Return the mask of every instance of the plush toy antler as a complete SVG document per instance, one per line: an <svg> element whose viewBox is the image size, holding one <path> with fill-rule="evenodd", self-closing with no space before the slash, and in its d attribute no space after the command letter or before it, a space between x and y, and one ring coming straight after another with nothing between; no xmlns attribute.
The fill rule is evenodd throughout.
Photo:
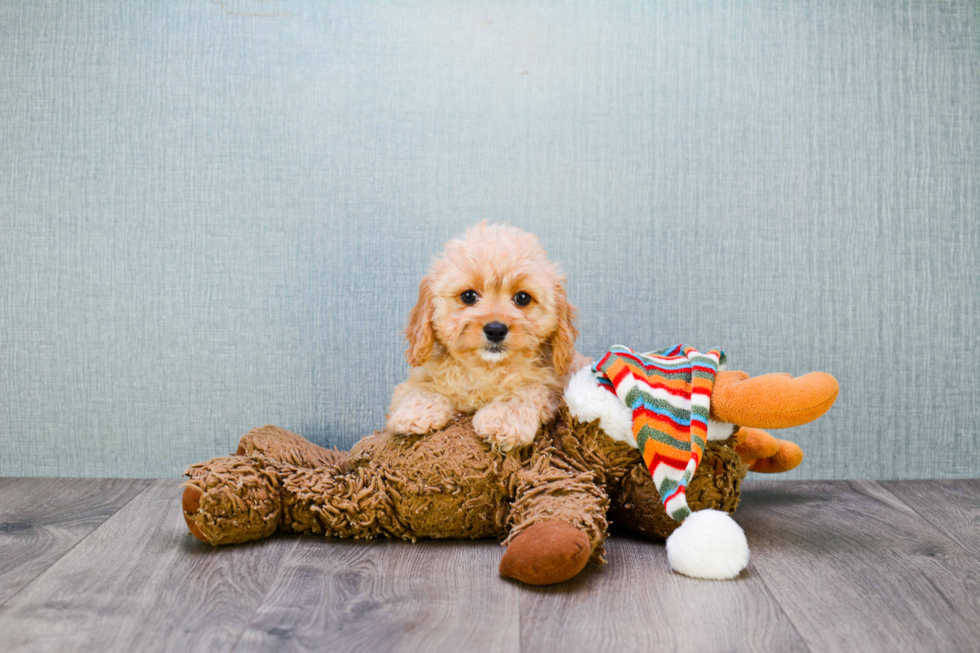
<svg viewBox="0 0 980 653"><path fill-rule="evenodd" d="M795 378L788 374L780 373L751 377L745 372L734 371L721 373L712 398L715 413L724 414L726 420L742 426L734 435L737 442L736 451L752 472L777 473L788 471L798 466L803 461L803 450L793 442L776 438L759 428L787 428L812 421L825 413L836 400L838 387L837 382L830 374L815 372Z"/></svg>
<svg viewBox="0 0 980 653"><path fill-rule="evenodd" d="M761 473L779 473L791 470L798 466L803 460L803 450L796 444L786 440L779 439L760 429L748 427L742 427L734 435L737 444L735 449L750 471Z"/></svg>

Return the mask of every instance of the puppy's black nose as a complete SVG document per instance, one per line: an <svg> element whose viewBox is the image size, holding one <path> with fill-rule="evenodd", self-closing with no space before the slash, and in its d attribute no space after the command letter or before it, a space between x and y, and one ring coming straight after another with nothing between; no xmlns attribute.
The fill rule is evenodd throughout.
<svg viewBox="0 0 980 653"><path fill-rule="evenodd" d="M495 343L500 343L506 337L508 330L507 326L505 324L495 321L485 325L483 329L488 340Z"/></svg>

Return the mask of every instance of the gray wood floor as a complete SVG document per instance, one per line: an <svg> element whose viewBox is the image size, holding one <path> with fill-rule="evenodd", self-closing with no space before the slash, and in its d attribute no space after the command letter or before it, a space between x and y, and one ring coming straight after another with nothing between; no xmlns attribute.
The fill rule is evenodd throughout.
<svg viewBox="0 0 980 653"><path fill-rule="evenodd" d="M864 482L749 482L736 518L746 530L753 562L737 581L697 581L670 573L662 545L618 534L609 541L609 563L553 588L532 588L498 578L495 568L503 549L494 542L355 542L286 535L247 545L213 549L190 538L180 516L179 481L27 479L0 479L0 651L279 651L284 650L565 651L730 650L815 651L980 650L980 481Z"/></svg>

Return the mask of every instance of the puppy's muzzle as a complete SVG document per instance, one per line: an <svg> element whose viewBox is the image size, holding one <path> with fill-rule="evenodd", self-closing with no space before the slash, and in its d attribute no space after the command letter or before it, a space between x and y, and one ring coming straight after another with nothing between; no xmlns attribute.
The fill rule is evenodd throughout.
<svg viewBox="0 0 980 653"><path fill-rule="evenodd" d="M504 339L508 332L508 327L504 324L496 321L488 323L484 326L483 330L486 337L490 342L500 344Z"/></svg>

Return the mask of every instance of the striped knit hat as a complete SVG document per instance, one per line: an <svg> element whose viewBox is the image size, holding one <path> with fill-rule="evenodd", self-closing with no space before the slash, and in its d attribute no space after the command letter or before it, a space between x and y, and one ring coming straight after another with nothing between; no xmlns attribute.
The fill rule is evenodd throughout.
<svg viewBox="0 0 980 653"><path fill-rule="evenodd" d="M614 441L624 442L638 448L669 515L681 524L666 540L666 551L671 567L678 573L697 578L724 579L736 577L748 564L749 551L744 532L727 512L705 508L692 513L686 502L686 490L700 462L709 432L710 399L717 370L725 367L726 355L718 348L704 353L683 345L641 354L617 344L593 366L580 369L568 382L564 395L571 416L586 423L597 419L604 433ZM730 434L725 425L711 423L713 428Z"/></svg>
<svg viewBox="0 0 980 653"><path fill-rule="evenodd" d="M686 489L700 462L706 444L711 394L717 369L727 361L724 352L718 348L702 353L689 346L681 345L642 354L620 345L615 345L591 368L599 385L615 395L632 411L633 437L663 502L668 516L681 523L691 512L686 501Z"/></svg>

